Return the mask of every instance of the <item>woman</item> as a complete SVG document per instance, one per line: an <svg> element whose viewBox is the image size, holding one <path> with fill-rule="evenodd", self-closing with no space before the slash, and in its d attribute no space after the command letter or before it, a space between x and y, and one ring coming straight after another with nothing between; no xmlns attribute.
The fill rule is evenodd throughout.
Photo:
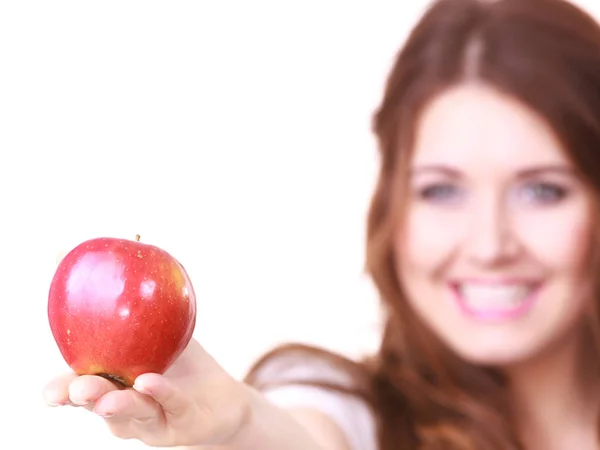
<svg viewBox="0 0 600 450"><path fill-rule="evenodd" d="M366 361L354 362L318 349L290 346L271 352L255 366L243 384L231 378L194 340L166 375L142 374L132 390L119 390L100 377L66 375L51 382L44 393L47 403L83 405L104 417L114 435L137 438L152 446L225 446L232 449L340 450L451 449L579 449L598 449L599 399L598 355L600 348L597 269L600 239L597 226L600 183L600 26L582 11L562 0L444 0L434 3L415 28L395 62L373 125L380 144L381 168L368 219L367 268L378 289L385 309L386 325L379 351Z"/></svg>

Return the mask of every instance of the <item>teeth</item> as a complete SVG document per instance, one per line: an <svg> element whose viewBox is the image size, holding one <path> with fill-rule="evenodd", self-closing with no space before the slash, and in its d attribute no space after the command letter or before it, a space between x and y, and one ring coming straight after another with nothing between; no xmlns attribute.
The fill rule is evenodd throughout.
<svg viewBox="0 0 600 450"><path fill-rule="evenodd" d="M465 302L470 306L474 308L508 308L517 306L524 301L533 289L531 285L519 284L497 286L487 285L464 284L459 286L459 293Z"/></svg>

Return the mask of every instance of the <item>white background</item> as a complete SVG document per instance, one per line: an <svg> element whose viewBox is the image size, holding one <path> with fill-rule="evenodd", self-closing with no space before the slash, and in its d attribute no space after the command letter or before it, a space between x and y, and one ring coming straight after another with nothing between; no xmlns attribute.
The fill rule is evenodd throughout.
<svg viewBox="0 0 600 450"><path fill-rule="evenodd" d="M363 272L364 219L378 161L369 124L393 56L426 3L418 0L304 1L121 1L86 2L7 0L0 3L0 256L0 449L48 448L101 450L143 448L139 443L114 439L105 429L102 420L83 410L46 408L40 395L45 382L67 369L49 331L46 312L47 293L57 254L95 236L133 237L139 232L143 241L164 247L185 265L194 282L200 312L195 335L234 376L241 376L255 357L279 342L293 340L316 343L354 356L375 348L377 341L377 299ZM596 0L580 1L591 13L600 12Z"/></svg>

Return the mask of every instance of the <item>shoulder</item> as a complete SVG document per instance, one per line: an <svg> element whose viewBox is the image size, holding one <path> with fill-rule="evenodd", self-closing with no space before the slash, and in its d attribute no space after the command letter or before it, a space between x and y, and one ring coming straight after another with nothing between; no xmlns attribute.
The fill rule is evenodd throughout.
<svg viewBox="0 0 600 450"><path fill-rule="evenodd" d="M262 360L253 370L253 383L269 401L291 412L298 421L310 428L313 434L325 433L337 439L336 435L341 434L351 450L376 450L377 446L375 419L372 409L359 396L349 393L357 387L357 377L350 372L351 364L341 364L343 358L318 350L314 351L300 347L291 347L286 350Z"/></svg>

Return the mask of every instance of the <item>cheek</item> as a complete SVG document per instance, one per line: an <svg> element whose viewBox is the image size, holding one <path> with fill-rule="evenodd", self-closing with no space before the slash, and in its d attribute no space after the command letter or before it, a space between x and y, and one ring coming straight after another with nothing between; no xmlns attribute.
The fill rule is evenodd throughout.
<svg viewBox="0 0 600 450"><path fill-rule="evenodd" d="M466 228L463 217L457 214L434 211L430 208L424 207L413 207L407 214L404 227L399 231L396 249L399 257L404 262L403 266L408 265L425 269L429 268L434 269L445 261L451 256L458 246Z"/></svg>
<svg viewBox="0 0 600 450"><path fill-rule="evenodd" d="M545 214L532 215L520 218L517 225L518 233L522 244L526 247L528 252L539 261L547 266L558 270L562 269L579 268L586 262L587 251L590 245L591 220L584 208L573 208L568 211L558 211Z"/></svg>

